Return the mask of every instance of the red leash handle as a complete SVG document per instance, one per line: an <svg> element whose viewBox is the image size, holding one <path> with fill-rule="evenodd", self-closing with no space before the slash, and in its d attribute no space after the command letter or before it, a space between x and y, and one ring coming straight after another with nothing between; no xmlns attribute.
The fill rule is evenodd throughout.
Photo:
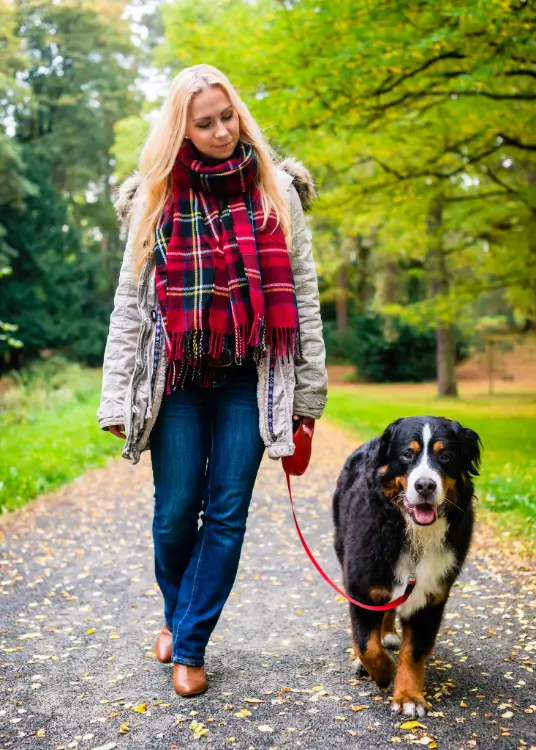
<svg viewBox="0 0 536 750"><path fill-rule="evenodd" d="M305 540L299 526L294 507L291 489L290 474L286 472L287 483L290 502L292 512L297 532L303 547L311 562L327 583L341 596L349 602L361 608L374 611L385 611L393 609L404 603L409 597L415 587L416 581L413 577L409 579L403 595L383 605L368 605L351 598L331 580L314 557Z"/></svg>

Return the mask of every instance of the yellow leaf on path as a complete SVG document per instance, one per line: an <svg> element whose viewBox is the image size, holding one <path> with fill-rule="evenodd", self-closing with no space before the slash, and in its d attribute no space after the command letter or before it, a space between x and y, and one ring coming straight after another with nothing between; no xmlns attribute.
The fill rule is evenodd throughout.
<svg viewBox="0 0 536 750"><path fill-rule="evenodd" d="M400 725L401 730L402 729L409 730L416 728L427 728L419 722L417 721L407 721Z"/></svg>
<svg viewBox="0 0 536 750"><path fill-rule="evenodd" d="M36 735L40 738L44 738L46 733L44 728L40 728L42 729L37 730Z"/></svg>
<svg viewBox="0 0 536 750"><path fill-rule="evenodd" d="M324 685L322 685L318 686L312 687L312 691L315 692L324 690Z"/></svg>
<svg viewBox="0 0 536 750"><path fill-rule="evenodd" d="M95 628L89 628L85 633L85 635L90 635L94 633L95 633Z"/></svg>
<svg viewBox="0 0 536 750"><path fill-rule="evenodd" d="M434 739L428 746L430 750L435 750L438 746Z"/></svg>
<svg viewBox="0 0 536 750"><path fill-rule="evenodd" d="M247 709L243 708L238 712L233 714L235 717L240 718L244 718L252 715L250 711Z"/></svg>
<svg viewBox="0 0 536 750"><path fill-rule="evenodd" d="M119 729L120 733L125 733L129 731L129 722L124 722L120 727Z"/></svg>
<svg viewBox="0 0 536 750"><path fill-rule="evenodd" d="M248 703L255 704L259 704L264 702L260 699L256 698L244 698L244 701Z"/></svg>
<svg viewBox="0 0 536 750"><path fill-rule="evenodd" d="M144 703L132 708L133 711L144 714L145 713L146 713L147 708L147 704Z"/></svg>
<svg viewBox="0 0 536 750"><path fill-rule="evenodd" d="M351 706L352 711L357 712L370 708L369 707L368 705L351 705L350 708Z"/></svg>

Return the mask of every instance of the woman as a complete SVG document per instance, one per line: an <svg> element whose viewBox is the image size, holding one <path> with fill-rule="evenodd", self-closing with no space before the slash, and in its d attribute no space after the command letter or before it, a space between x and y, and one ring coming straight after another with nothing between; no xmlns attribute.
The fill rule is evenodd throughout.
<svg viewBox="0 0 536 750"><path fill-rule="evenodd" d="M292 160L276 167L259 128L225 76L212 66L200 65L185 70L174 79L160 117L144 144L139 170L121 189L117 212L130 225L104 359L102 400L98 415L101 427L126 441L122 455L136 464L149 443L155 488L153 531L156 578L163 595L165 620L154 650L160 662L173 662L173 685L179 695L195 695L206 690L205 649L235 580L253 487L265 446L271 459L293 454L293 419L319 419L325 404L327 384L317 282L310 241L296 185L307 205L315 195L308 171Z"/></svg>

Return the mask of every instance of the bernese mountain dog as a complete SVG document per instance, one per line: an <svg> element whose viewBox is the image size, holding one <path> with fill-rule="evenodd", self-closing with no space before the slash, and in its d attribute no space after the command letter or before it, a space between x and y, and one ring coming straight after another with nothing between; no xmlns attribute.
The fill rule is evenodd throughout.
<svg viewBox="0 0 536 750"><path fill-rule="evenodd" d="M360 447L347 459L338 481L333 504L336 552L341 565L345 590L354 599L370 605L384 604L402 595L411 576L417 581L408 599L397 608L402 628L401 640L395 630L395 610L371 611L349 604L356 666L367 671L380 688L387 688L395 674L395 664L383 647L400 649L394 684L393 712L423 717L429 707L423 695L425 662L434 645L449 592L461 569L469 548L474 522L472 477L478 476L482 443L476 432L444 417L429 416L397 419L383 433Z"/></svg>

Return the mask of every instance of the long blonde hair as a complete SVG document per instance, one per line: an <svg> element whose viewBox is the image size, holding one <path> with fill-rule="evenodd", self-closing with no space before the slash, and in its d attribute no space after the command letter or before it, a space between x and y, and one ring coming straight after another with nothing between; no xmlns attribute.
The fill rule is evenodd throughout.
<svg viewBox="0 0 536 750"><path fill-rule="evenodd" d="M225 75L213 66L202 64L183 69L174 79L166 98L159 118L150 131L139 158L139 171L141 180L136 200L140 200L143 207L140 212L140 220L133 239L133 266L137 275L153 250L155 229L172 189L171 173L177 154L185 138L186 124L189 104L193 96L209 87L218 86L227 94L239 118L239 131L241 140L253 146L258 162L257 183L260 191L265 223L273 210L288 241L291 234L291 219L287 204L278 187L273 154L256 122Z"/></svg>

